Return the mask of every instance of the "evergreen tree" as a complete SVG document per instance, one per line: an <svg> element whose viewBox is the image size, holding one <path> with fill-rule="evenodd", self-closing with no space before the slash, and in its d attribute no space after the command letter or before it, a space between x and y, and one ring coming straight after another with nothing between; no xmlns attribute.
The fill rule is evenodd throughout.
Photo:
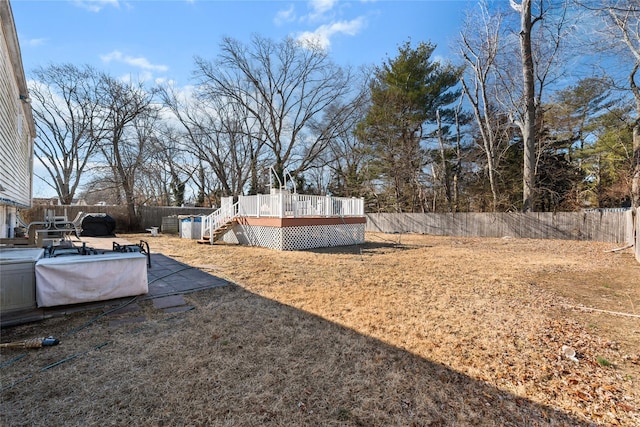
<svg viewBox="0 0 640 427"><path fill-rule="evenodd" d="M448 108L460 95L459 90L453 90L459 80L461 69L448 65L444 65L430 58L436 46L429 43L420 43L415 49L407 42L399 48L398 57L389 60L376 70L370 86L371 98L371 105L364 120L359 124L358 135L368 148L372 157L370 168L377 178L380 200L385 200L380 207L384 210L399 212L425 211L427 207L424 182L425 151L421 145L428 135L428 125L435 125L438 110L444 120L453 118L452 109Z"/></svg>
<svg viewBox="0 0 640 427"><path fill-rule="evenodd" d="M581 167L586 175L584 199L587 206L603 208L631 206L633 194L633 181L635 164L633 140L634 122L632 107L614 109L598 118L595 123L595 130L596 138L594 142L586 145L580 156Z"/></svg>

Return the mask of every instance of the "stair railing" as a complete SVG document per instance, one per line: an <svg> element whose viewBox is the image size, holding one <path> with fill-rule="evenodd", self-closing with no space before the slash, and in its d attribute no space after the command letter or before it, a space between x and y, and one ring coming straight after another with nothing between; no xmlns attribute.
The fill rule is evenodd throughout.
<svg viewBox="0 0 640 427"><path fill-rule="evenodd" d="M201 229L201 239L204 239L205 236L209 236L210 243L213 243L214 232L226 223L236 217L238 213L238 202L234 204L221 207L208 216L204 217Z"/></svg>

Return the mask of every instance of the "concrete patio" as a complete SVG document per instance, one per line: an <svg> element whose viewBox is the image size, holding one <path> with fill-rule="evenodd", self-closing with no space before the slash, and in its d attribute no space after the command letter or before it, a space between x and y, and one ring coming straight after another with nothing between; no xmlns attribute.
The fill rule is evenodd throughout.
<svg viewBox="0 0 640 427"><path fill-rule="evenodd" d="M110 310L115 314L136 311L137 306L134 302L152 299L155 308L169 312L187 311L193 308L186 306L181 295L210 288L225 286L230 283L225 280L207 273L199 269L186 265L164 255L151 253L151 267L147 270L149 293L133 297L129 297L88 303L42 308L35 308L18 312L0 313L0 324L2 328L54 317L58 317L82 311L101 309ZM86 241L88 246L98 249L110 249L113 241L123 244L131 244L125 240L114 238L93 238ZM134 317L124 321L131 322L137 318ZM119 305L124 307L118 309Z"/></svg>

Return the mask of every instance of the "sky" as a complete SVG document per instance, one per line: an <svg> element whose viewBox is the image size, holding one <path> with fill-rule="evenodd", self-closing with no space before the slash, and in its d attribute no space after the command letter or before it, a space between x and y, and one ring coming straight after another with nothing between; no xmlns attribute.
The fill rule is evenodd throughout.
<svg viewBox="0 0 640 427"><path fill-rule="evenodd" d="M238 1L208 0L48 0L11 0L12 7L27 78L33 68L54 63L90 64L117 77L130 76L148 80L173 81L179 86L191 84L195 56L214 60L222 37L231 37L247 43L254 34L278 40L288 37L300 38L311 37L322 44L335 62L343 66L380 65L388 58L396 56L398 46L409 40L413 42L430 41L438 46L434 54L438 58L448 57L451 43L458 33L465 10L476 2L464 0L415 0L411 1L371 0L347 1L326 0Z"/></svg>
<svg viewBox="0 0 640 427"><path fill-rule="evenodd" d="M228 1L220 0L10 0L22 54L23 66L28 79L32 70L52 64L69 63L80 66L87 64L118 78L157 83L172 81L175 87L186 87L193 83L194 57L215 60L222 37L231 37L247 43L254 34L278 41L290 36L297 39L311 38L325 48L334 62L344 66L378 65L397 55L399 46L410 40L414 45L423 41L437 45L433 59L444 59L451 56L451 46L460 29L466 11L477 3L469 0L366 0L348 1L326 0L253 0ZM55 191L34 176L33 197L55 197ZM36 174L46 177L43 167L35 163Z"/></svg>

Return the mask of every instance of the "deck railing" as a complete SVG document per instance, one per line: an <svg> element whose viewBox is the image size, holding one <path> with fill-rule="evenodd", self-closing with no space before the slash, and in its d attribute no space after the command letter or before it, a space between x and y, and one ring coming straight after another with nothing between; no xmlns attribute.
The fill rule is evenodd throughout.
<svg viewBox="0 0 640 427"><path fill-rule="evenodd" d="M348 198L280 193L273 193L275 194L263 195L240 196L238 200L238 216L259 217L301 217L320 216L324 217L347 216L364 216L364 200L360 198Z"/></svg>
<svg viewBox="0 0 640 427"><path fill-rule="evenodd" d="M293 194L280 192L266 195L239 196L237 203L231 205L231 199L220 208L210 215L203 218L201 229L201 237L210 236L210 241L214 242L212 236L216 230L235 217L274 217L278 218L295 217L331 217L364 216L364 200L360 198L347 198Z"/></svg>

